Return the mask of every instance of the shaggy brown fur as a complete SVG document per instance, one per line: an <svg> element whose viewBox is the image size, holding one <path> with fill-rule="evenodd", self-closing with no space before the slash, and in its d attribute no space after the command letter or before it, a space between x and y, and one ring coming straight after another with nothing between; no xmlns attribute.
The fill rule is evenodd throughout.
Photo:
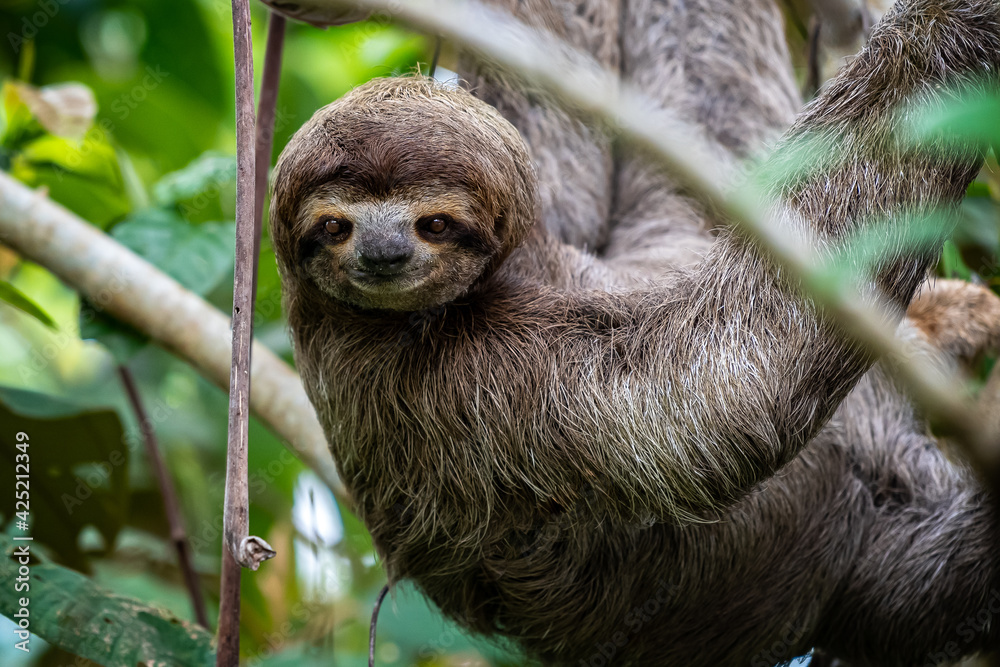
<svg viewBox="0 0 1000 667"><path fill-rule="evenodd" d="M554 665L770 665L817 645L858 665L919 665L999 645L1000 625L980 618L1000 610L1000 578L987 506L968 472L947 462L907 401L861 349L847 342L747 243L729 232L713 240L704 210L639 157L615 156L605 136L517 91L503 110L526 137L539 168L540 197L519 135L487 105L462 92L419 78L375 81L323 109L291 140L276 169L271 219L298 364L343 476L393 581L410 577L449 615L475 631L514 638L532 655ZM976 150L947 144L915 150L898 139L896 108L905 99L936 100L942 85L1000 66L1000 6L993 0L907 0L888 13L863 54L795 122L781 146L808 134L827 137L837 154L809 173L795 168L777 192L830 245L846 233L892 214L901 226L927 208L957 202L981 162ZM764 0L624 0L619 23L593 3L534 2L551 29L587 48L693 120L733 162L753 152L791 118L796 104L776 9ZM954 355L968 356L996 338L995 321L981 337L955 327L943 287L914 312L926 335L904 319L899 339L916 354L929 354L929 338ZM899 304L908 304L933 258L900 250L883 259L873 279ZM486 96L511 85L499 72L483 69L478 90ZM622 30L610 43L579 27L603 22ZM779 168L792 157L780 147L772 161ZM592 152L602 157L589 164L573 161ZM604 237L600 255L583 250Z"/></svg>

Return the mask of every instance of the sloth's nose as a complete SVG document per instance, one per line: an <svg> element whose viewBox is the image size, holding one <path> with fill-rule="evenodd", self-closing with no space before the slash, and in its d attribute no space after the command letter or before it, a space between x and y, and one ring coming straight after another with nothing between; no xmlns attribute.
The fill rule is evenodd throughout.
<svg viewBox="0 0 1000 667"><path fill-rule="evenodd" d="M389 276L400 273L412 256L413 248L400 244L385 244L368 249L359 253L358 259L359 267L366 273L379 276Z"/></svg>

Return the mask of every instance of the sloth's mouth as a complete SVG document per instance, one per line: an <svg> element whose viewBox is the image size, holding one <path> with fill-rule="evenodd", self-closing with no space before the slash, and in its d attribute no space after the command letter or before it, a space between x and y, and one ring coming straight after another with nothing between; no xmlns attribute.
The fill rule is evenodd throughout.
<svg viewBox="0 0 1000 667"><path fill-rule="evenodd" d="M356 269L352 269L348 271L351 279L357 281L383 283L392 281L408 272L404 269L389 271L370 272Z"/></svg>
<svg viewBox="0 0 1000 667"><path fill-rule="evenodd" d="M351 269L347 271L351 284L364 291L383 293L390 291L397 292L411 289L419 283L421 276L412 270L405 268L394 272L384 272L376 273L368 272L357 269Z"/></svg>

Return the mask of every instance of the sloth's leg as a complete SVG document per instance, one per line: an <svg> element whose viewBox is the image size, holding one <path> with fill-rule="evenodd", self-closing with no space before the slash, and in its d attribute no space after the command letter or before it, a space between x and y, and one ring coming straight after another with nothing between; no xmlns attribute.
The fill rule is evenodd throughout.
<svg viewBox="0 0 1000 667"><path fill-rule="evenodd" d="M627 0L623 13L622 68L624 78L662 104L703 128L709 137L741 159L751 156L790 125L801 104L794 81L780 13L773 0Z"/></svg>
<svg viewBox="0 0 1000 667"><path fill-rule="evenodd" d="M897 665L950 664L978 650L1000 646L1000 559L997 555L997 504L984 492L970 470L947 459L904 395L877 366L847 399L829 425L836 442L847 450L864 494L860 504L865 508L866 546L821 628L821 645L857 664ZM1000 299L985 288L959 281L939 280L925 285L908 310L908 320L900 328L901 337L919 353L936 347L950 365L970 361L985 351L996 350L1000 335ZM979 400L996 402L998 394L990 389L1000 377L996 372Z"/></svg>
<svg viewBox="0 0 1000 667"><path fill-rule="evenodd" d="M854 665L904 666L946 664L984 648L997 647L1000 636L1000 576L993 504L968 470L950 463L914 416L909 403L876 368L843 405L831 425L840 432L839 444L848 448L863 497L855 499L864 512L857 522L866 529L863 549L842 590L819 624L817 644Z"/></svg>
<svg viewBox="0 0 1000 667"><path fill-rule="evenodd" d="M855 665L904 666L949 664L978 651L1000 647L1000 589L993 510L988 498L976 491L970 475L958 476L928 438L924 441L900 433L900 440L909 442L894 454L898 459L892 478L885 473L872 480L870 512L878 517L870 529L867 549L820 629L819 645Z"/></svg>
<svg viewBox="0 0 1000 667"><path fill-rule="evenodd" d="M764 144L790 125L801 102L791 72L781 17L772 0L625 0L622 28L622 71L624 80L703 130L708 144L717 146L720 159L740 160L760 150ZM602 255L618 268L641 269L654 273L697 262L711 244L710 223L697 205L663 173L628 146L622 146L618 156L611 235Z"/></svg>
<svg viewBox="0 0 1000 667"><path fill-rule="evenodd" d="M599 129L589 126L562 110L543 89L527 87L495 67L485 65L468 56L461 56L459 73L475 95L496 107L519 131L528 145L537 173L542 217L548 230L559 240L581 249L592 250L605 242L611 205L613 166L610 138ZM617 70L619 60L618 39L619 10L617 1L590 0L490 0L529 25L549 31L567 43L589 54L602 66Z"/></svg>

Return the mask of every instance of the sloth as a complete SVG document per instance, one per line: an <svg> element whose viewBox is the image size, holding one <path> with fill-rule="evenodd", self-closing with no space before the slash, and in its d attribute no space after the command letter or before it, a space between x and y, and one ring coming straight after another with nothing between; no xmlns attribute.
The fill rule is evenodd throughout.
<svg viewBox="0 0 1000 667"><path fill-rule="evenodd" d="M993 502L964 464L949 462L919 413L866 349L850 341L750 240L731 230L638 152L516 82L496 66L468 61L465 76L476 94L417 76L374 80L320 110L291 139L274 170L270 222L298 368L358 513L370 532L390 581L411 580L447 615L475 633L514 640L531 658L552 665L769 665L817 647L854 665L940 664L1000 645L1000 576ZM957 204L982 162L980 149L943 138L917 149L900 138L902 102L938 102L957 81L995 73L1000 61L1000 5L992 0L903 0L884 16L863 52L800 114L778 11L766 0L626 0L622 3L509 0L513 12L576 46L700 127L724 159L737 166L788 127L768 161L783 178L772 187L789 224L807 224L826 249L884 219L901 231L928 211ZM868 278L899 310L899 339L911 353L968 361L1000 342L1000 302L983 288L943 281L921 289L936 253L889 244ZM819 135L837 154L815 169L791 169L798 139Z"/></svg>

